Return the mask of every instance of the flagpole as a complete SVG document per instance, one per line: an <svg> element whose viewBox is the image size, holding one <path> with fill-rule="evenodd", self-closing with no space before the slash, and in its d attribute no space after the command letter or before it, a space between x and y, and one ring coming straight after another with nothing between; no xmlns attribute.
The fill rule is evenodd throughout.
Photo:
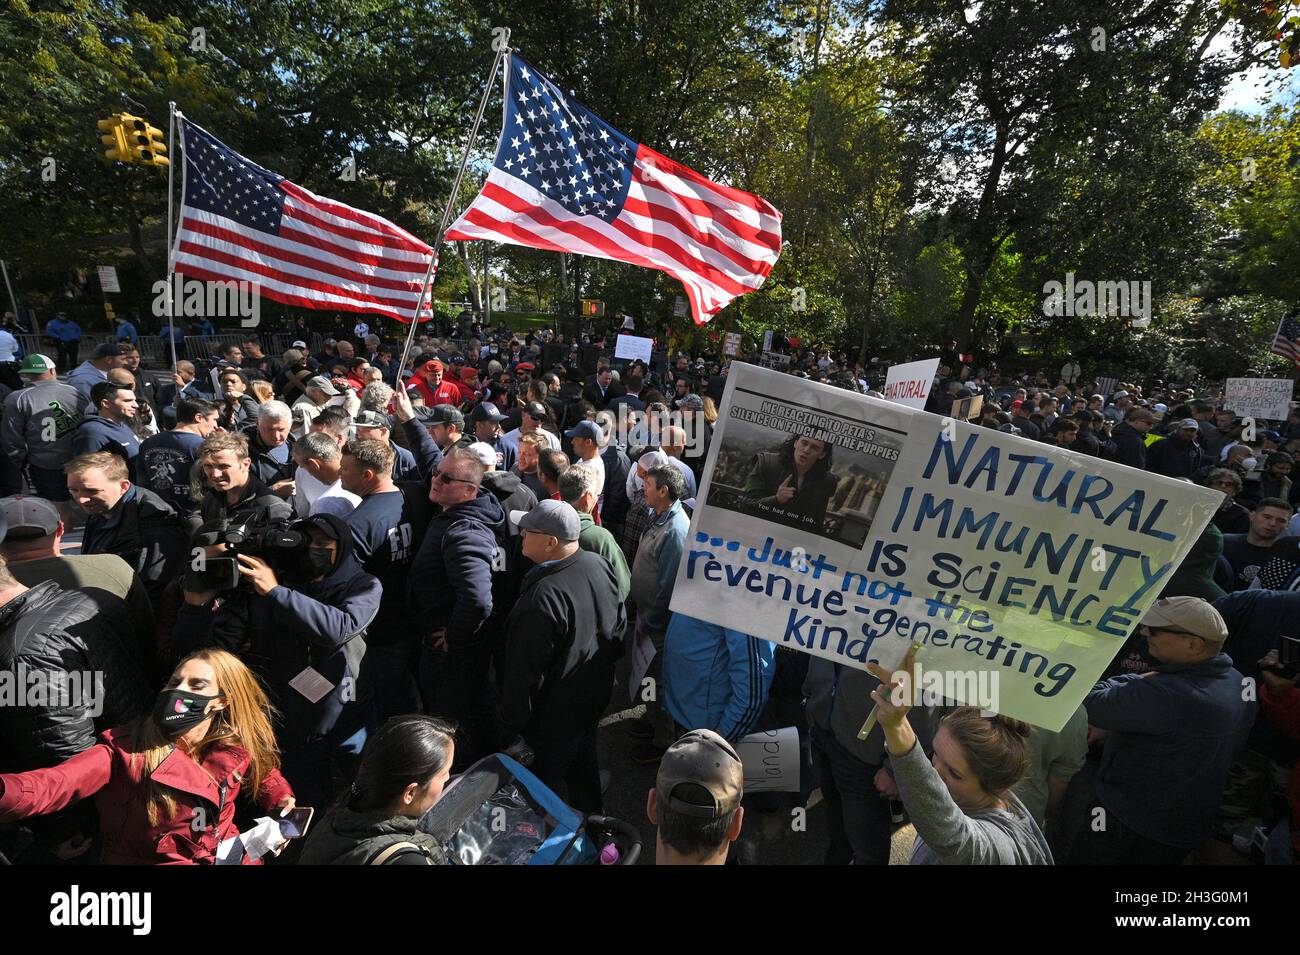
<svg viewBox="0 0 1300 955"><path fill-rule="evenodd" d="M493 82L504 57L509 51L509 40L510 32L507 28L500 40L471 131L467 139L462 159L451 190L435 240L429 265L425 275L397 370L397 379L400 388L402 375L414 339L425 297L436 275L439 253L454 205L456 204L464 174L487 107Z"/></svg>
<svg viewBox="0 0 1300 955"><path fill-rule="evenodd" d="M174 101L169 101L169 120L168 151L170 158L168 166L168 191L166 240L167 246L166 253L167 257L166 294L169 340L173 375L177 374L177 362L174 317L173 284L173 218L174 172L177 156L175 149L176 108Z"/></svg>

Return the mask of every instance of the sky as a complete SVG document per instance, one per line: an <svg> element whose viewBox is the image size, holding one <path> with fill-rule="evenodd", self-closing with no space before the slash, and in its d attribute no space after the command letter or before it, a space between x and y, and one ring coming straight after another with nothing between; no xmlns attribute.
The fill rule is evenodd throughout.
<svg viewBox="0 0 1300 955"><path fill-rule="evenodd" d="M1289 69L1257 67L1234 77L1224 92L1219 104L1221 110L1233 109L1251 113L1263 112L1272 104L1290 105L1300 101L1300 67ZM1210 53L1220 52L1226 49L1230 41L1228 34L1220 34L1210 46Z"/></svg>

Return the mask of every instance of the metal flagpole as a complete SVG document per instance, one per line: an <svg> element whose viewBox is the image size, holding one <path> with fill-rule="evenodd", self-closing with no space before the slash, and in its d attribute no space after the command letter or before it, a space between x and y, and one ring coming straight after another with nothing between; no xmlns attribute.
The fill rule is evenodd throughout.
<svg viewBox="0 0 1300 955"><path fill-rule="evenodd" d="M5 283L14 313L15 323L18 323L19 315L18 307L7 269L7 264L4 260L0 259L0 272L3 272Z"/></svg>
<svg viewBox="0 0 1300 955"><path fill-rule="evenodd" d="M168 326L173 374L177 373L177 361L174 316L173 285L173 195L174 169L178 158L175 148L176 110L174 101L169 101L169 128L168 151L170 159L168 169L167 238L167 259L166 292Z"/></svg>
<svg viewBox="0 0 1300 955"><path fill-rule="evenodd" d="M416 332L425 297L436 274L439 254L445 232L458 197L464 173L487 107L493 81L503 59L510 50L508 45L510 32L507 28L501 39L483 94L472 129L467 139L461 163L454 181L434 243L431 258L412 319L397 371L399 385Z"/></svg>

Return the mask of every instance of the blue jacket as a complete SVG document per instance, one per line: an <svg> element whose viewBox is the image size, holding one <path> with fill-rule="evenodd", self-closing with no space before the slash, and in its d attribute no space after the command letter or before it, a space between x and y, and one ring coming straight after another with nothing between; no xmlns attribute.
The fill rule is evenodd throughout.
<svg viewBox="0 0 1300 955"><path fill-rule="evenodd" d="M96 384L107 381L107 374L94 366L90 360L85 360L67 375L66 383L77 389L88 406L91 402L91 391Z"/></svg>
<svg viewBox="0 0 1300 955"><path fill-rule="evenodd" d="M134 467L133 463L139 452L140 440L127 424L111 422L101 417L92 415L83 419L79 426L72 432L71 453L75 456L93 452L105 451L117 454Z"/></svg>
<svg viewBox="0 0 1300 955"><path fill-rule="evenodd" d="M775 643L676 612L669 623L663 652L664 704L677 723L690 729L707 728L732 741L753 731L767 700L775 669Z"/></svg>
<svg viewBox="0 0 1300 955"><path fill-rule="evenodd" d="M648 525L642 533L631 569L631 597L644 626L655 633L665 633L670 621L669 606L690 522L679 500L662 514L651 517Z"/></svg>
<svg viewBox="0 0 1300 955"><path fill-rule="evenodd" d="M173 634L173 650L179 655L213 645L238 653L264 681L275 705L284 715L284 727L276 732L283 749L299 747L328 733L344 718L347 707L359 710L364 694L358 692L357 678L366 646L363 633L377 615L382 595L380 581L363 571L353 552L352 536L344 519L325 513L303 521L328 526L340 545L334 569L322 580L289 587L282 583L265 596L234 591L217 611L185 603L180 607ZM309 666L335 686L315 704L288 684Z"/></svg>
<svg viewBox="0 0 1300 955"><path fill-rule="evenodd" d="M411 568L408 596L413 617L426 635L443 627L449 649L471 645L488 636L479 632L493 612L492 585L492 565L497 545L497 529L505 523L506 517L495 496L482 486L476 498L450 509L441 510L432 518Z"/></svg>
<svg viewBox="0 0 1300 955"><path fill-rule="evenodd" d="M56 341L65 342L78 341L82 336L82 332L78 324L70 320L64 320L54 319L46 325L45 334Z"/></svg>
<svg viewBox="0 0 1300 955"><path fill-rule="evenodd" d="M1157 663L1153 677L1125 673L1097 684L1084 700L1090 724L1109 731L1096 784L1097 793L1107 809L1138 834L1166 845L1193 848L1211 836L1232 760L1254 719L1254 703L1243 702L1243 679L1226 653L1196 664Z"/></svg>
<svg viewBox="0 0 1300 955"><path fill-rule="evenodd" d="M1294 633L1296 622L1300 620L1300 591L1281 591L1258 588L1233 592L1213 601L1213 606L1222 616L1227 626L1229 635L1223 649L1236 661L1244 674L1258 678L1258 663L1269 651L1279 647L1281 635Z"/></svg>

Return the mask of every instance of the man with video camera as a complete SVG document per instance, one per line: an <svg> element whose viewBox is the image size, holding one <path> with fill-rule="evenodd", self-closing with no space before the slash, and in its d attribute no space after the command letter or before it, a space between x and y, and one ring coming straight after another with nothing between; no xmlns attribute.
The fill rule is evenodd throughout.
<svg viewBox="0 0 1300 955"><path fill-rule="evenodd" d="M185 602L177 616L172 641L173 656L212 646L236 652L264 681L281 718L276 727L283 760L282 770L303 805L326 806L332 796L335 767L348 780L353 776L369 732L375 728L374 700L358 690L357 678L366 649L365 634L378 612L382 595L381 582L360 568L347 522L333 514L320 514L295 523L263 522L240 528L242 540L228 545L230 551L200 561L182 580Z"/></svg>

